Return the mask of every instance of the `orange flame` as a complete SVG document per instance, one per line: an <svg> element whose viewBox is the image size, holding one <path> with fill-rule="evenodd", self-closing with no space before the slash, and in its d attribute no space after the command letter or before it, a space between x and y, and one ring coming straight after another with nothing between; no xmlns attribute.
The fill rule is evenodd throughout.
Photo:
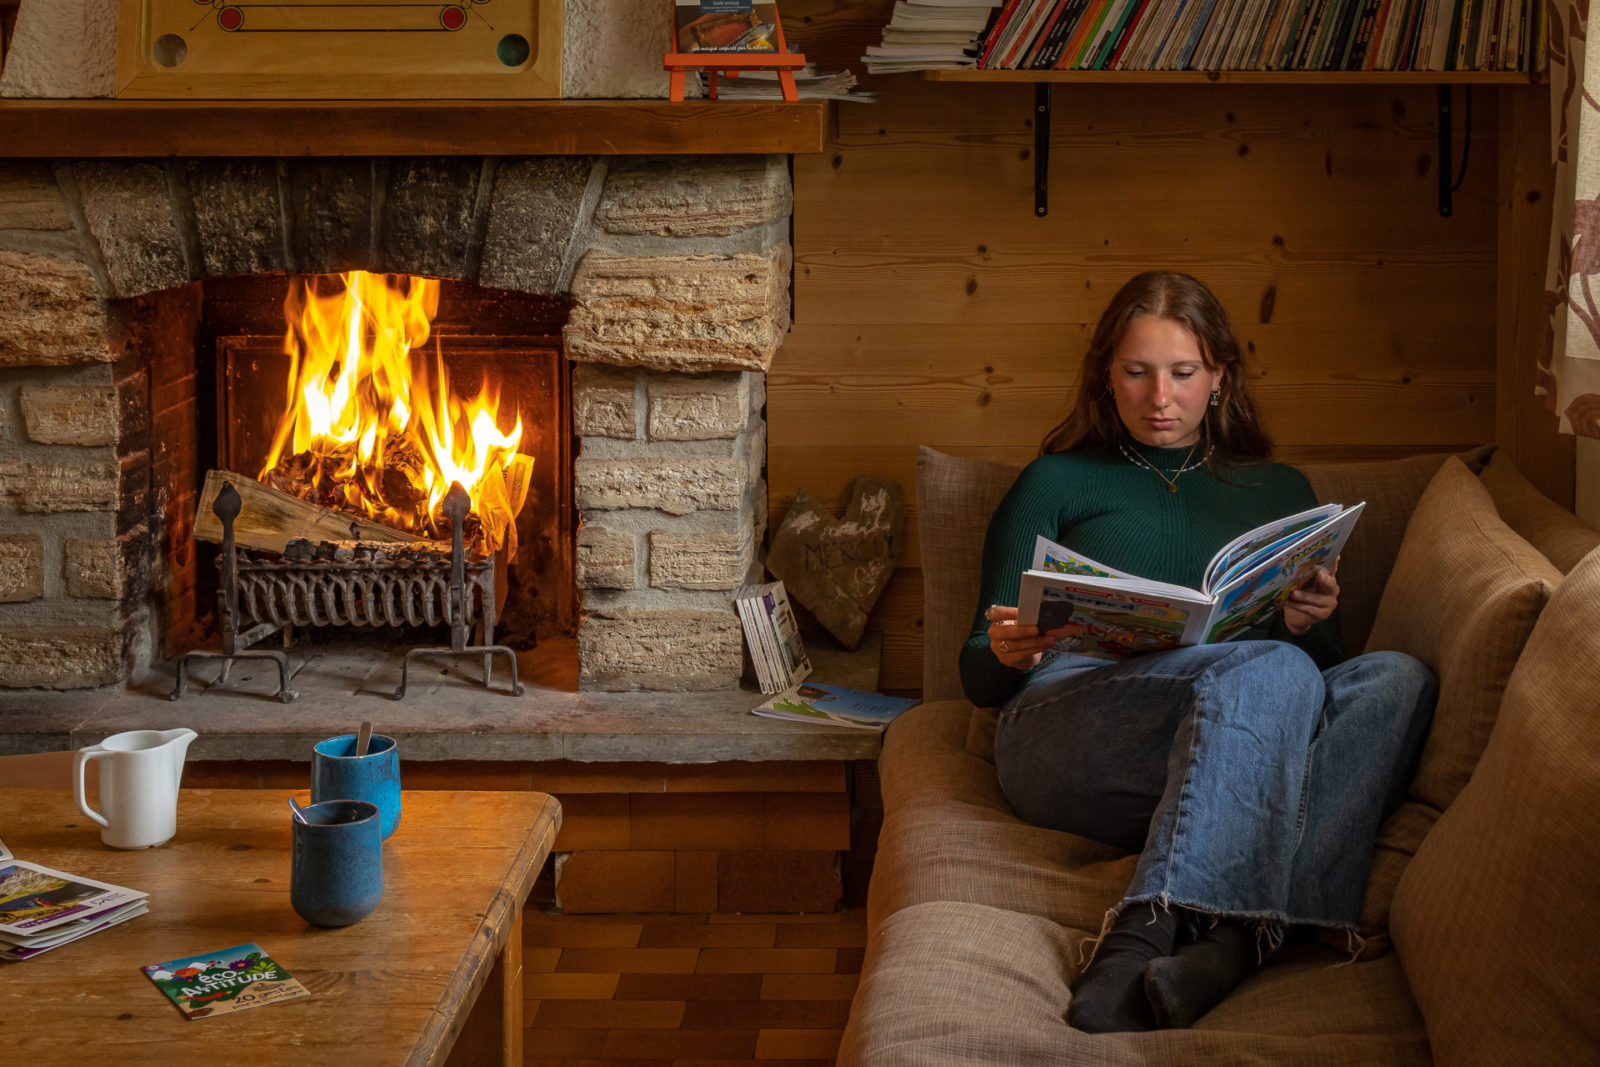
<svg viewBox="0 0 1600 1067"><path fill-rule="evenodd" d="M339 275L342 288L324 296L315 277L292 284L284 306L288 325L284 350L291 358L288 402L259 480L317 503L356 512L393 527L437 538L450 535L439 505L453 482L460 482L469 494L488 550L515 543L511 522L524 500L531 458L516 453L523 429L520 417L508 434L498 426L499 389L486 377L477 395L468 401L453 395L437 345L431 370L424 350L438 306L440 286L437 280L357 271Z"/></svg>

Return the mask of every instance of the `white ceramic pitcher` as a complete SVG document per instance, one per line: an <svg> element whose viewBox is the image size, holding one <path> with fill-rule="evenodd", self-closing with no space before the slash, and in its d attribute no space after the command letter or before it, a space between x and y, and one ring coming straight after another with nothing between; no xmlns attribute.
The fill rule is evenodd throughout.
<svg viewBox="0 0 1600 1067"><path fill-rule="evenodd" d="M177 797L187 748L197 734L189 728L178 728L164 731L138 730L111 735L98 744L79 749L75 765L74 784L76 801L82 812L101 826L102 843L117 849L143 849L164 843L175 834ZM91 809L85 795L85 770L90 761L100 761L99 795L104 814Z"/></svg>

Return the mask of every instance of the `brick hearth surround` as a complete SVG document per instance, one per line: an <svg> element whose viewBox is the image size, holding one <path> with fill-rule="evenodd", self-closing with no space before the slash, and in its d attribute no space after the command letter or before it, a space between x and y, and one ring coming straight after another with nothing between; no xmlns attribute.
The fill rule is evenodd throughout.
<svg viewBox="0 0 1600 1067"><path fill-rule="evenodd" d="M274 272L328 273L356 269L460 279L495 289L571 297L564 347L575 363L572 421L581 440L574 495L584 523L575 552L585 608L578 635L580 683L585 689L711 690L738 684L743 647L731 592L760 573L755 548L765 532L765 373L788 325L792 191L785 156L711 157L558 157L0 161L0 687L69 689L117 684L159 657L162 604L193 593L158 572L161 542L186 544L195 502L184 471L172 469L169 442L194 435L195 374L153 371L133 330L180 330L199 309L199 279ZM153 293L187 293L177 314L142 323L137 310Z"/></svg>

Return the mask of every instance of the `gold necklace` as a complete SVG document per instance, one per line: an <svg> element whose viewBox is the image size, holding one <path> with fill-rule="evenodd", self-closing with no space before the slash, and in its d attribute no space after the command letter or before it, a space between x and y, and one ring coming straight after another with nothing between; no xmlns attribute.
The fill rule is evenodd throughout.
<svg viewBox="0 0 1600 1067"><path fill-rule="evenodd" d="M1156 473L1166 485L1169 492L1177 493L1175 481L1182 474L1203 465L1209 455L1210 449L1199 460L1192 464L1188 463L1198 445L1197 440L1186 454L1183 462L1170 478L1147 459L1136 452L1130 451L1123 442L1118 441L1118 446L1124 457L1136 466L1142 466Z"/></svg>

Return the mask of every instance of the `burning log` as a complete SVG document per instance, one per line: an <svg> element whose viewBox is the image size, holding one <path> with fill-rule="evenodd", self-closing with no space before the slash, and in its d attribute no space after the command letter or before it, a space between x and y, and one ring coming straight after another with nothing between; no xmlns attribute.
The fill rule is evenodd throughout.
<svg viewBox="0 0 1600 1067"><path fill-rule="evenodd" d="M235 473L215 469L208 472L198 507L194 531L196 538L214 543L222 542L222 526L211 508L224 483L232 485L242 499L242 509L234 525L236 543L241 547L283 554L290 539L308 538L318 541L354 540L368 542L414 544L424 541L417 536L387 527L366 518L322 507Z"/></svg>

